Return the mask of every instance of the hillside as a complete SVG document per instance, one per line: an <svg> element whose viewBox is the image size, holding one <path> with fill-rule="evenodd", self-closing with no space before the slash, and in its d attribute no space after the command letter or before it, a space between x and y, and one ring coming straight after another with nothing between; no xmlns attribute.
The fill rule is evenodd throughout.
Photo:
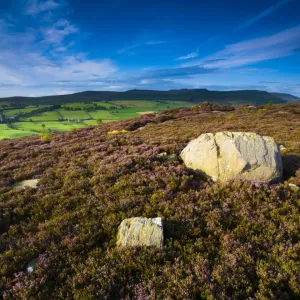
<svg viewBox="0 0 300 300"><path fill-rule="evenodd" d="M7 299L300 299L299 266L300 233L299 210L299 192L289 187L290 182L300 187L300 104L282 104L262 109L211 107L206 106L176 109L143 116L139 118L53 134L50 142L41 141L39 137L0 141L0 292ZM285 180L279 184L259 184L251 182L238 182L216 183L185 167L178 155L188 142L203 133L220 131L245 131L273 137L277 143L283 144L286 149L282 154ZM164 222L165 240L163 249L147 248L124 249L116 247L116 237L118 226L124 219L137 216L149 217L161 217ZM40 179L37 189L29 188L23 190L13 189L13 184L29 179ZM34 272L28 274L27 267L34 262Z"/></svg>
<svg viewBox="0 0 300 300"><path fill-rule="evenodd" d="M285 103L286 101L278 95L275 95L264 91L252 90L230 91L210 91L206 89L185 89L181 90L160 91L148 90L131 90L124 92L96 91L91 91L81 92L73 94L55 96L35 97L18 97L0 98L0 103L10 103L13 105L49 105L57 105L81 101L79 102L118 100L148 100L155 101L160 100L185 101L197 103L204 101L208 101L212 103L224 105L253 104L265 104L271 101L275 104L278 103Z"/></svg>
<svg viewBox="0 0 300 300"><path fill-rule="evenodd" d="M288 101L299 101L300 99L300 98L293 95L288 94L284 93L272 93L274 96L282 99Z"/></svg>

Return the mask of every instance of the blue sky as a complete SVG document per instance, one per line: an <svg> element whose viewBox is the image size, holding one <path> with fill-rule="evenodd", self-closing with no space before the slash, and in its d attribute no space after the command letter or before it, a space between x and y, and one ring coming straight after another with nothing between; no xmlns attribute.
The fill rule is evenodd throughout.
<svg viewBox="0 0 300 300"><path fill-rule="evenodd" d="M254 0L250 1L220 0L201 1L165 0L99 0L0 0L0 97L20 95L33 96L69 93L86 90L100 90L157 89L162 90L188 88L204 88L216 90L259 89L263 90L290 93L300 96L300 0Z"/></svg>

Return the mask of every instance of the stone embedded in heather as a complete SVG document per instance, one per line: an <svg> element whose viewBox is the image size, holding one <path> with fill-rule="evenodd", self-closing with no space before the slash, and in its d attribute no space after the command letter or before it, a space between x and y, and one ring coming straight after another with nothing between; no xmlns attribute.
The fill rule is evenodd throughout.
<svg viewBox="0 0 300 300"><path fill-rule="evenodd" d="M296 192L300 191L300 189L297 185L293 184L289 184L289 186L291 189L292 190L295 192Z"/></svg>
<svg viewBox="0 0 300 300"><path fill-rule="evenodd" d="M172 155L168 155L166 158L167 161L172 162L178 161L178 156L175 154L170 154Z"/></svg>
<svg viewBox="0 0 300 300"><path fill-rule="evenodd" d="M27 267L27 271L28 273L32 273L34 271L37 261L37 259L33 259L28 265Z"/></svg>
<svg viewBox="0 0 300 300"><path fill-rule="evenodd" d="M39 179L34 179L30 180L26 180L19 182L15 183L13 186L14 189L18 189L22 190L20 189L33 188L37 188L38 182L39 184Z"/></svg>
<svg viewBox="0 0 300 300"><path fill-rule="evenodd" d="M163 153L159 153L158 156L161 157L166 157L167 156L167 152L161 152Z"/></svg>
<svg viewBox="0 0 300 300"><path fill-rule="evenodd" d="M134 217L136 218L131 218L123 220L119 227L117 239L117 245L120 246L130 247L145 246L152 246L160 248L164 247L163 246L163 229L162 222L161 218L152 218Z"/></svg>
<svg viewBox="0 0 300 300"><path fill-rule="evenodd" d="M188 168L197 170L215 181L225 181L233 179L246 180L268 183L281 180L282 176L282 162L279 147L271 137L261 136L255 133L239 132L220 132L216 133L207 133L200 135L197 139L193 140L185 147L181 153L181 157Z"/></svg>
<svg viewBox="0 0 300 300"><path fill-rule="evenodd" d="M286 149L286 147L284 145L280 144L279 147L281 153L285 151Z"/></svg>

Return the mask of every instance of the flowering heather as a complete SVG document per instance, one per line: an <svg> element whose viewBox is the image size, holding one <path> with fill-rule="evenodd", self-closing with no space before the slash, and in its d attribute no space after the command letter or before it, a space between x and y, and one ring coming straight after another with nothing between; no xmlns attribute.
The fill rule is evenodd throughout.
<svg viewBox="0 0 300 300"><path fill-rule="evenodd" d="M290 188L290 183L300 186L300 105L285 105L276 105L259 112L255 109L208 107L197 107L166 111L160 114L146 115L138 119L102 124L98 126L52 135L51 141L43 141L35 137L13 140L0 141L0 293L4 299L236 299L300 299L300 243L299 192ZM178 155L189 141L206 132L216 132L225 130L254 132L272 137L287 148L283 155L284 181L276 186L249 182L239 182L215 183L186 168ZM137 217L160 217L164 220L165 249L147 248L122 249L115 246L118 227L124 218ZM38 189L15 190L11 187L14 183L28 179L40 179ZM36 263L32 273L27 273L27 267L34 259ZM123 134L106 134L113 131L124 130ZM227 117L234 114L235 118Z"/></svg>

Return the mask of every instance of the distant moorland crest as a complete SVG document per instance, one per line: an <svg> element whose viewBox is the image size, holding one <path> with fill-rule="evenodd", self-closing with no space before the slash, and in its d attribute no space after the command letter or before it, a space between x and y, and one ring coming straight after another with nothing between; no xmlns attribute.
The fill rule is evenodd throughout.
<svg viewBox="0 0 300 300"><path fill-rule="evenodd" d="M183 89L181 90L158 91L154 90L131 90L123 92L105 91L88 91L71 94L39 97L16 97L0 98L0 102L7 102L12 103L15 105L22 105L51 104L51 105L68 103L80 101L81 102L95 101L112 100L148 100L152 101L161 100L175 100L192 102L197 103L201 101L208 101L216 104L225 105L229 104L233 105L244 104L265 104L271 101L275 104L278 103L284 103L288 100L300 100L297 97L286 94L269 93L264 91L254 90L226 91L210 91L206 89Z"/></svg>

